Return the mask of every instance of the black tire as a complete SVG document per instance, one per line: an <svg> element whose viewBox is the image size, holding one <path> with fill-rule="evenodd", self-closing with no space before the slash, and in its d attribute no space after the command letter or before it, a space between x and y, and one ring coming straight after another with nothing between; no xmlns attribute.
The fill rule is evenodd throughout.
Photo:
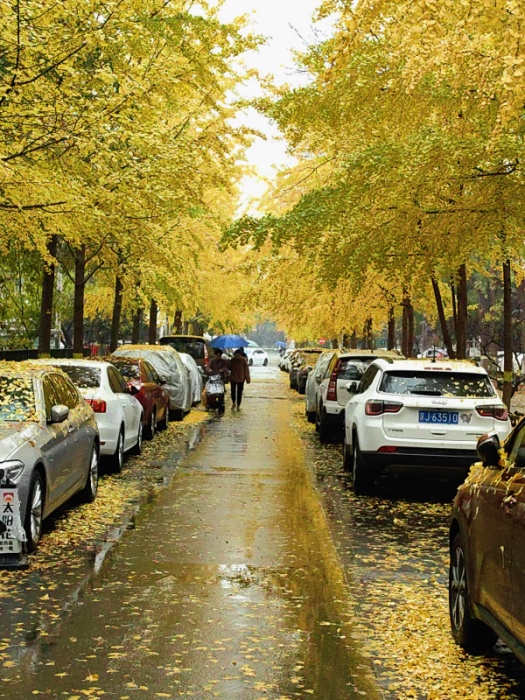
<svg viewBox="0 0 525 700"><path fill-rule="evenodd" d="M300 395L304 395L306 390L306 383L301 381L299 381L298 384L298 392Z"/></svg>
<svg viewBox="0 0 525 700"><path fill-rule="evenodd" d="M319 438L320 442L325 444L328 443L333 442L334 437L333 430L332 426L328 423L328 419L324 410L323 410L320 417L319 424Z"/></svg>
<svg viewBox="0 0 525 700"><path fill-rule="evenodd" d="M45 497L44 488L44 484L42 476L38 471L35 471L32 477L27 504L24 526L27 538L26 545L28 553L32 553L36 550L41 537L42 531L44 504Z"/></svg>
<svg viewBox="0 0 525 700"><path fill-rule="evenodd" d="M472 617L467 577L465 547L460 533L457 533L453 541L450 554L449 583L449 611L452 634L456 643L470 653L475 654L481 654L491 648L497 640L497 634L481 621Z"/></svg>
<svg viewBox="0 0 525 700"><path fill-rule="evenodd" d="M142 452L143 430L142 428L143 424L143 418L141 415L137 437L137 441L130 451L130 454L139 456Z"/></svg>
<svg viewBox="0 0 525 700"><path fill-rule="evenodd" d="M153 439L157 428L156 416L156 412L155 408L152 408L149 424L145 428L145 435L146 439L151 440Z"/></svg>
<svg viewBox="0 0 525 700"><path fill-rule="evenodd" d="M263 363L263 366L267 366L268 365L268 361L266 358Z"/></svg>
<svg viewBox="0 0 525 700"><path fill-rule="evenodd" d="M158 423L158 429L161 430L166 430L169 426L169 408L170 407L166 406L165 415L164 419Z"/></svg>
<svg viewBox="0 0 525 700"><path fill-rule="evenodd" d="M316 412L314 411L312 412L306 412L307 419L309 423L315 423L316 421Z"/></svg>
<svg viewBox="0 0 525 700"><path fill-rule="evenodd" d="M182 409L170 409L169 414L169 420L172 420L178 422L182 421L184 417L184 414Z"/></svg>
<svg viewBox="0 0 525 700"><path fill-rule="evenodd" d="M353 478L353 489L355 494L359 496L364 495L368 495L372 492L374 479L374 474L369 467L364 464L363 458L359 446L360 445L356 434L353 441L353 454L352 458L353 466L352 470Z"/></svg>
<svg viewBox="0 0 525 700"><path fill-rule="evenodd" d="M110 461L112 469L115 473L119 473L122 471L124 460L124 428L122 425L119 435L115 452L110 458Z"/></svg>
<svg viewBox="0 0 525 700"><path fill-rule="evenodd" d="M250 365L248 366L253 366L253 359L250 359L248 363Z"/></svg>
<svg viewBox="0 0 525 700"><path fill-rule="evenodd" d="M347 443L346 438L346 430L345 435L343 443L343 471L347 472L351 472L353 467L353 457L351 452L349 452Z"/></svg>
<svg viewBox="0 0 525 700"><path fill-rule="evenodd" d="M89 469L85 486L79 493L80 500L84 503L91 503L95 501L98 489L99 465L99 455L97 446L93 444L90 460Z"/></svg>

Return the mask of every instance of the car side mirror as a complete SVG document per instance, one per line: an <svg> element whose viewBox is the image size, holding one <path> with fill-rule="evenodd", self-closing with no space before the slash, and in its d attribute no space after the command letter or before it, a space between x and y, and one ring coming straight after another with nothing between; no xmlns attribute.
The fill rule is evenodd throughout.
<svg viewBox="0 0 525 700"><path fill-rule="evenodd" d="M349 393L353 393L353 394L357 393L359 386L359 382L355 381L350 381L352 382L348 382L345 386L345 388Z"/></svg>
<svg viewBox="0 0 525 700"><path fill-rule="evenodd" d="M136 395L140 392L140 390L137 386L133 384L130 384L128 385L131 395L135 396Z"/></svg>
<svg viewBox="0 0 525 700"><path fill-rule="evenodd" d="M482 462L484 467L497 467L500 460L499 450L501 449L501 444L498 435L495 433L488 433L480 437L477 442L477 452Z"/></svg>
<svg viewBox="0 0 525 700"><path fill-rule="evenodd" d="M70 410L66 405L56 405L51 408L51 414L50 423L59 423L63 422L68 418Z"/></svg>

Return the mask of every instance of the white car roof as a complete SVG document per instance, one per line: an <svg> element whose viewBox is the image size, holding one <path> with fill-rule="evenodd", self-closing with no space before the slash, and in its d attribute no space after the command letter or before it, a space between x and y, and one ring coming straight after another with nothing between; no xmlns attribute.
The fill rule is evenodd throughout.
<svg viewBox="0 0 525 700"><path fill-rule="evenodd" d="M444 359L433 361L427 358L417 359L398 359L400 360L379 358L374 361L374 364L381 366L382 369L401 369L407 371L450 371L463 372L473 374L488 375L485 369L474 364L468 361L464 361Z"/></svg>
<svg viewBox="0 0 525 700"><path fill-rule="evenodd" d="M105 361L91 360L86 359L60 358L61 359L46 358L45 363L48 364L55 365L84 366L96 368L108 367L113 365L109 362Z"/></svg>

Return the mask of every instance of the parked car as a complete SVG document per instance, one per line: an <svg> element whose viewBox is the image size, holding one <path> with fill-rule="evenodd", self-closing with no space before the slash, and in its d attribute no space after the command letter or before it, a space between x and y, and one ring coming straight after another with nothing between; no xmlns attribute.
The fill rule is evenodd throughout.
<svg viewBox="0 0 525 700"><path fill-rule="evenodd" d="M369 366L360 383L350 381L348 389L352 394L345 408L345 428L343 452L343 467L352 471L354 489L357 494L369 493L376 476L385 471L412 471L417 474L435 472L454 478L464 478L472 462L476 457L476 441L484 432L495 431L503 440L511 430L507 409L497 395L486 371L468 362L377 359Z"/></svg>
<svg viewBox="0 0 525 700"><path fill-rule="evenodd" d="M213 354L211 347L204 337L191 335L171 335L162 337L159 341L160 345L169 345L175 349L178 353L186 353L192 356L203 373L207 367Z"/></svg>
<svg viewBox="0 0 525 700"><path fill-rule="evenodd" d="M483 653L493 646L499 636L524 664L525 662L525 618L524 589L525 548L521 536L525 534L525 423L522 419L503 444L503 451L497 434L492 433L479 438L477 450L482 461L474 464L466 480L459 488L453 503L450 527L449 609L452 633L455 641L467 651L473 653Z"/></svg>
<svg viewBox="0 0 525 700"><path fill-rule="evenodd" d="M179 354L181 359L187 370L190 383L192 402L193 407L202 401L203 383L203 378L198 366L192 356L187 353L181 352Z"/></svg>
<svg viewBox="0 0 525 700"><path fill-rule="evenodd" d="M287 349L283 356L281 358L279 362L279 369L285 372L289 372L290 368L290 362L294 356L299 350L295 348L291 349Z"/></svg>
<svg viewBox="0 0 525 700"><path fill-rule="evenodd" d="M122 470L125 452L140 454L142 448L143 408L133 395L138 393L138 388L134 387L130 388L121 373L109 361L92 360L54 359L45 361L58 367L66 373L85 399L91 406L95 414L100 436L100 455L107 457L116 473Z"/></svg>
<svg viewBox="0 0 525 700"><path fill-rule="evenodd" d="M341 441L343 436L344 413L345 405L353 393L349 388L349 381L359 382L369 364L379 357L391 356L400 357L397 353L381 350L366 350L359 350L337 351L332 357L328 370L318 386L316 394L316 427L321 442Z"/></svg>
<svg viewBox="0 0 525 700"><path fill-rule="evenodd" d="M269 357L266 351L260 348L256 347L245 347L244 349L249 366L256 366L258 365L267 366L269 361Z"/></svg>
<svg viewBox="0 0 525 700"><path fill-rule="evenodd" d="M70 380L60 369L42 363L28 362L0 362L0 469L3 479L7 476L10 483L16 484L21 506L21 521L27 540L26 545L29 553L35 550L41 537L43 519L78 492L82 501L91 502L96 498L98 482L99 436L94 414ZM9 541L5 534L0 536L0 553L9 553Z"/></svg>
<svg viewBox="0 0 525 700"><path fill-rule="evenodd" d="M305 391L306 381L309 373L315 365L318 358L323 351L320 349L305 349L296 354L290 368L290 388L295 389L302 395Z"/></svg>
<svg viewBox="0 0 525 700"><path fill-rule="evenodd" d="M110 357L123 357L144 358L155 368L161 380L165 382L165 387L170 397L170 419L177 420L183 420L184 415L191 410L192 402L191 388L187 373L178 352L170 344L160 345L121 345Z"/></svg>
<svg viewBox="0 0 525 700"><path fill-rule="evenodd" d="M169 394L164 387L164 381L160 379L154 367L144 358L111 357L106 359L117 369L126 381L129 388L143 408L143 436L150 440L153 438L157 429L165 430L169 424Z"/></svg>
<svg viewBox="0 0 525 700"><path fill-rule="evenodd" d="M329 369L331 361L336 353L335 349L322 352L313 369L309 374L306 381L305 392L305 413L310 423L315 423L316 415L316 398L317 388L324 379Z"/></svg>

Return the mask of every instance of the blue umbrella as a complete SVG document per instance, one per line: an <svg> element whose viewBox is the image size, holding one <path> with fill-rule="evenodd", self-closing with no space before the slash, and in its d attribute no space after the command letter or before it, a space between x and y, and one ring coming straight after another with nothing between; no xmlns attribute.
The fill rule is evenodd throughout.
<svg viewBox="0 0 525 700"><path fill-rule="evenodd" d="M286 348L286 342L280 341L276 341L275 344L277 347L282 348Z"/></svg>
<svg viewBox="0 0 525 700"><path fill-rule="evenodd" d="M224 349L229 348L236 348L245 347L249 345L248 341L240 336L235 334L227 334L225 335L220 335L213 339L210 344L212 348Z"/></svg>

